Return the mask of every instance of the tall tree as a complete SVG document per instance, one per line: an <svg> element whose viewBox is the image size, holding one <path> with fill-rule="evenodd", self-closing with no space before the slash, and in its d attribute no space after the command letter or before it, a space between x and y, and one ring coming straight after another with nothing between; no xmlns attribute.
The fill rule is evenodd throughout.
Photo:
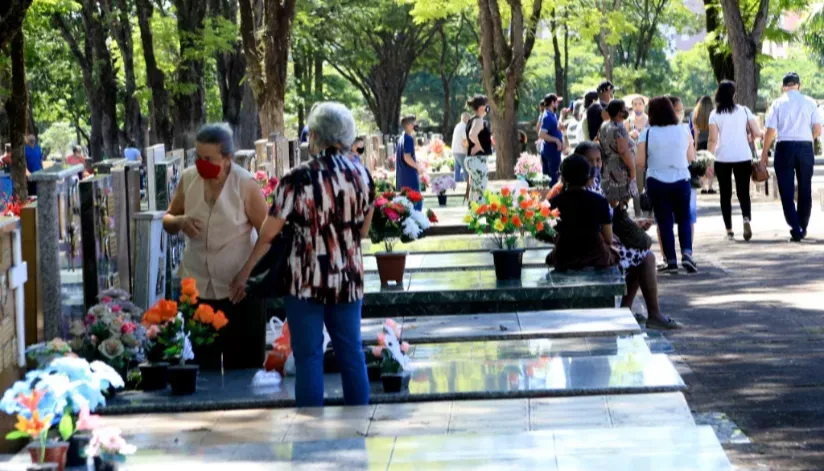
<svg viewBox="0 0 824 471"><path fill-rule="evenodd" d="M741 5L738 0L721 0L722 8L728 37L732 51L735 79L737 87L737 98L739 103L754 109L757 101L758 73L757 57L762 49L763 36L767 23L769 11L769 0L758 0L757 7L751 26L746 24L742 15Z"/></svg>
<svg viewBox="0 0 824 471"><path fill-rule="evenodd" d="M174 129L174 147L187 148L194 146L194 136L205 121L206 114L205 107L205 93L203 83L206 56L203 52L203 46L204 22L206 15L208 3L202 0L172 0L175 10L177 21L180 50L180 62L177 69L177 74L176 92L173 97L175 122Z"/></svg>
<svg viewBox="0 0 824 471"><path fill-rule="evenodd" d="M240 0L240 29L243 48L247 64L247 78L256 100L261 128L264 137L275 132L283 134L284 130L284 109L292 25L295 15L296 0L262 0L262 8L254 8L255 0ZM259 31L259 24L264 31Z"/></svg>
<svg viewBox="0 0 824 471"><path fill-rule="evenodd" d="M410 72L416 61L432 43L441 21L419 25L410 14L410 6L393 0L375 0L370 2L344 1L342 10L336 14L331 26L329 62L337 71L361 92L382 133L396 135L399 131L399 122L403 94L406 87Z"/></svg>
<svg viewBox="0 0 824 471"><path fill-rule="evenodd" d="M471 28L464 13L450 23L441 23L438 30L441 45L437 70L440 76L443 92L443 105L442 134L446 138L451 135L452 127L451 119L452 115L451 103L453 83L466 54L461 49L463 43L461 39L465 27ZM450 33L446 33L449 26Z"/></svg>
<svg viewBox="0 0 824 471"><path fill-rule="evenodd" d="M569 98L569 82L568 78L569 64L569 39L570 35L569 26L569 16L568 11L565 7L560 14L555 7L552 10L550 23L552 31L553 56L555 75L555 80L556 94L561 97ZM560 45L561 41L558 36L561 36L563 43L563 53ZM560 17L563 23L559 26L558 21Z"/></svg>
<svg viewBox="0 0 824 471"><path fill-rule="evenodd" d="M142 47L146 71L147 82L151 92L151 112L150 143L162 143L168 148L172 148L174 141L174 129L171 117L171 99L170 94L166 87L166 75L159 67L155 54L153 35L151 28L151 20L154 8L151 0L135 0Z"/></svg>
<svg viewBox="0 0 824 471"><path fill-rule="evenodd" d="M610 17L614 20L624 18L620 15L622 4L622 0L594 0L594 4L597 10L604 19L599 22L600 26L597 31L596 38L596 43L604 61L604 75L606 79L612 81L614 77L615 57L618 44L620 40L620 33L618 28L614 28L611 21L607 21L606 18Z"/></svg>
<svg viewBox="0 0 824 471"><path fill-rule="evenodd" d="M710 36L707 43L707 51L716 81L729 80L734 80L734 65L731 52L726 42L726 30L724 25L720 2L719 0L703 0L705 11L705 18L706 30Z"/></svg>
<svg viewBox="0 0 824 471"><path fill-rule="evenodd" d="M54 24L69 46L82 71L84 85L89 102L91 128L90 139L90 153L93 160L98 161L105 157L114 158L120 155L118 122L117 117L117 83L111 53L108 46L109 29L104 20L104 13L96 0L76 0L80 7L79 12L62 13L56 11L53 16Z"/></svg>

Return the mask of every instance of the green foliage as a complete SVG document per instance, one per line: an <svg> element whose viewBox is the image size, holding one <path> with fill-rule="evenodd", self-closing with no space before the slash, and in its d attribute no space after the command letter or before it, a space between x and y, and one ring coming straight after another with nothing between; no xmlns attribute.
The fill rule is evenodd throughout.
<svg viewBox="0 0 824 471"><path fill-rule="evenodd" d="M50 149L50 154L45 157L58 156L61 157L69 153L72 145L76 140L75 128L70 123L63 121L58 121L49 126L46 131L40 134L41 147Z"/></svg>
<svg viewBox="0 0 824 471"><path fill-rule="evenodd" d="M66 442L74 434L75 430L75 425L74 421L72 417L72 410L69 405L64 412L58 426L58 430L61 437Z"/></svg>

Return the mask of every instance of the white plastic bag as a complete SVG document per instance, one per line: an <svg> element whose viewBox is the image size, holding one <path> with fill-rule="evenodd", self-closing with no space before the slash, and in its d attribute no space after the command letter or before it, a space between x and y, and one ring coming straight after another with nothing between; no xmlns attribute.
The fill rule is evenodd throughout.
<svg viewBox="0 0 824 471"><path fill-rule="evenodd" d="M274 316L269 322L269 328L274 339L280 337L284 322ZM295 375L295 364L294 355L292 352L287 359L284 366L284 375ZM325 352L331 342L331 338L325 326L323 327L323 335L324 339L323 344L323 352Z"/></svg>

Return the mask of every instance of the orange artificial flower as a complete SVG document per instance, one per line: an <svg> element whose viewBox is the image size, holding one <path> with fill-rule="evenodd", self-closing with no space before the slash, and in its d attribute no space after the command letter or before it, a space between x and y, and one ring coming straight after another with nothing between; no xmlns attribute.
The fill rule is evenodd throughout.
<svg viewBox="0 0 824 471"><path fill-rule="evenodd" d="M524 200L520 202L520 205L521 209L528 209L531 205L532 204L531 200Z"/></svg>
<svg viewBox="0 0 824 471"><path fill-rule="evenodd" d="M536 229L539 233L540 232L544 230L544 223L539 221L536 225Z"/></svg>
<svg viewBox="0 0 824 471"><path fill-rule="evenodd" d="M173 319L177 316L178 310L178 306L177 302L173 301L163 300L159 300L155 306L158 310L160 314L162 321L168 321Z"/></svg>
<svg viewBox="0 0 824 471"><path fill-rule="evenodd" d="M45 394L45 390L40 390L34 389L31 395L27 396L22 394L18 395L17 399L18 403L30 411L36 411L39 403Z"/></svg>
<svg viewBox="0 0 824 471"><path fill-rule="evenodd" d="M507 224L509 220L508 219L506 216L502 216L500 220L503 224Z"/></svg>
<svg viewBox="0 0 824 471"><path fill-rule="evenodd" d="M549 208L547 207L542 207L540 211L540 214L545 218L550 216L551 212Z"/></svg>
<svg viewBox="0 0 824 471"><path fill-rule="evenodd" d="M213 322L212 324L215 329L219 331L228 324L228 320L225 315L222 311L217 311L214 315Z"/></svg>
<svg viewBox="0 0 824 471"><path fill-rule="evenodd" d="M521 188L520 191L520 195L523 196L527 196L528 192L529 191L525 188Z"/></svg>
<svg viewBox="0 0 824 471"><path fill-rule="evenodd" d="M476 212L478 215L482 215L486 213L489 209L489 207L485 204L483 204L477 208Z"/></svg>
<svg viewBox="0 0 824 471"><path fill-rule="evenodd" d="M198 300L199 293L196 287L196 282L194 278L184 278L181 282L181 296L180 301L184 303L192 304L196 304Z"/></svg>
<svg viewBox="0 0 824 471"><path fill-rule="evenodd" d="M53 416L49 415L45 417L41 420L39 416L39 412L35 410L32 413L32 418L28 419L22 415L18 415L18 420L15 426L15 429L28 435L33 438L38 437L46 428L51 423Z"/></svg>
<svg viewBox="0 0 824 471"><path fill-rule="evenodd" d="M527 210L525 214L525 217L530 220L534 218L535 214L536 213L532 210Z"/></svg>
<svg viewBox="0 0 824 471"><path fill-rule="evenodd" d="M193 319L204 324L213 324L215 317L215 313L214 309L210 306L206 304L200 304L195 312Z"/></svg>
<svg viewBox="0 0 824 471"><path fill-rule="evenodd" d="M522 226L522 222L519 216L515 215L514 217L513 215L512 221L513 225L517 228L519 228Z"/></svg>
<svg viewBox="0 0 824 471"><path fill-rule="evenodd" d="M531 194L531 198L534 200L539 200L540 198L540 193L537 191L533 191Z"/></svg>
<svg viewBox="0 0 824 471"><path fill-rule="evenodd" d="M152 308L144 313L142 320L142 324L145 326L160 324L162 322L162 318L160 312L156 308Z"/></svg>
<svg viewBox="0 0 824 471"><path fill-rule="evenodd" d="M560 217L560 213L559 209L555 209L550 212L553 218L558 218Z"/></svg>
<svg viewBox="0 0 824 471"><path fill-rule="evenodd" d="M511 191L508 187L504 187L501 191L501 195L504 197L506 197L510 196L511 192Z"/></svg>
<svg viewBox="0 0 824 471"><path fill-rule="evenodd" d="M508 209L507 207L502 205L500 209L500 213L505 216L506 215L508 214Z"/></svg>
<svg viewBox="0 0 824 471"><path fill-rule="evenodd" d="M498 211L499 207L497 203L492 203L490 206L491 211L495 212Z"/></svg>

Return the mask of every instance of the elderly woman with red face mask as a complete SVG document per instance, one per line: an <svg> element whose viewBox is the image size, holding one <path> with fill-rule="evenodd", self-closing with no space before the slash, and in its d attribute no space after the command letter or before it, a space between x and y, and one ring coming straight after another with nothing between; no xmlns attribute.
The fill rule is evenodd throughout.
<svg viewBox="0 0 824 471"><path fill-rule="evenodd" d="M233 134L227 125L210 124L202 127L196 137L196 154L195 167L184 171L170 206L163 218L164 229L171 234L184 233L186 241L180 276L194 278L201 302L224 312L229 322L221 331L214 352L223 354L223 366L228 369L259 368L264 359L265 337L264 307L261 300L249 297L235 304L230 299L230 284L250 255L258 237L258 233L267 214L267 205L253 176L243 168L233 162Z"/></svg>

